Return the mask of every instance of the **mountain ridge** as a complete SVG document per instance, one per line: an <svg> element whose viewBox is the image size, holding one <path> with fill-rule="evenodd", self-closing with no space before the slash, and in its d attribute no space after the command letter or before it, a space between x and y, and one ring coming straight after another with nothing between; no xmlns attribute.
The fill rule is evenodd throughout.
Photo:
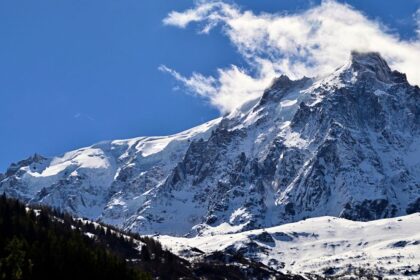
<svg viewBox="0 0 420 280"><path fill-rule="evenodd" d="M105 142L67 153L60 157L49 159L37 156L12 166L0 178L0 191L30 203L42 203L54 206L73 214L108 223L126 230L149 234L202 235L219 227L234 232L279 225L309 217L329 215L358 220L371 220L402 215L420 210L420 167L419 161L420 93L419 87L409 85L404 74L391 70L380 54L352 52L349 62L327 77L292 80L285 76L279 76L260 98L225 116L184 132L170 136L138 138Z"/></svg>

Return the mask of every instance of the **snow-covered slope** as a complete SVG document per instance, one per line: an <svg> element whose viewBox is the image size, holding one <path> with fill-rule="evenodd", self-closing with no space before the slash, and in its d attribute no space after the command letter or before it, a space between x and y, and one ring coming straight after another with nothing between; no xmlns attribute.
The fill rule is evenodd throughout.
<svg viewBox="0 0 420 280"><path fill-rule="evenodd" d="M218 124L220 118L191 129L171 136L159 137L142 137L126 140L119 140L104 142L88 147L66 153L64 155L48 159L37 154L16 164L12 164L5 174L1 177L0 190L13 197L32 203L47 204L76 215L94 220L99 219L105 222L122 227L125 220L136 214L137 209L148 199L144 198L163 182L170 171L183 156L191 141L208 137L210 131Z"/></svg>
<svg viewBox="0 0 420 280"><path fill-rule="evenodd" d="M367 222L356 222L334 217L320 217L270 228L247 231L239 233L227 234L215 230L209 235L190 238L166 236L159 236L158 240L165 246L175 253L191 260L198 259L205 255L216 251L229 252L239 252L252 260L259 261L277 270L302 275L313 275L338 277L334 279L359 279L364 274L369 274L386 279L420 279L420 213L406 216Z"/></svg>
<svg viewBox="0 0 420 280"><path fill-rule="evenodd" d="M177 135L165 137L148 137L100 143L50 160L37 155L11 166L5 175L0 175L0 191L33 203L45 203L84 217L100 220L124 229L147 234L200 235L222 228L227 232L237 232L289 223L309 217L335 216L364 221L403 215L420 211L420 88L408 84L404 74L391 70L378 53L353 53L348 62L329 76L317 78L305 78L294 81L285 76L278 77L258 100L249 103L228 115Z"/></svg>

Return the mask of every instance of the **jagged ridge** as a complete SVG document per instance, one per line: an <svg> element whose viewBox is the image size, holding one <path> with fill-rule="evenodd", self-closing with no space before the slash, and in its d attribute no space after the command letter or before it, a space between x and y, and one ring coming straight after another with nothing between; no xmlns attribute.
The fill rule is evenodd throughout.
<svg viewBox="0 0 420 280"><path fill-rule="evenodd" d="M144 233L158 233L178 235L204 235L211 232L234 232L263 227L269 227L310 217L329 215L358 220L372 220L420 211L420 165L419 161L420 91L418 87L409 85L404 74L391 70L380 54L353 52L348 63L327 77L292 80L285 76L278 77L255 104L248 104L224 117L177 135L165 137L140 138L102 143L66 154L58 158L48 159L37 156L12 166L1 179L0 190L29 202L43 203L55 206L79 216L97 219L124 229Z"/></svg>

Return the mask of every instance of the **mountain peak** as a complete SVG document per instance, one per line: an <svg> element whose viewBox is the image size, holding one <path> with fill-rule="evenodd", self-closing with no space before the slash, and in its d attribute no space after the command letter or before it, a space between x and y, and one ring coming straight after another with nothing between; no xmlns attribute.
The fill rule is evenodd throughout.
<svg viewBox="0 0 420 280"><path fill-rule="evenodd" d="M379 52L362 52L353 50L351 53L351 62L356 63L364 65L380 65L386 67L388 67L388 65L384 58L381 56Z"/></svg>
<svg viewBox="0 0 420 280"><path fill-rule="evenodd" d="M366 74L370 76L374 75L374 77L382 82L393 82L394 80L391 73L393 73L385 59L377 52L367 52L351 51L351 57L350 62L351 60L350 68L357 72Z"/></svg>

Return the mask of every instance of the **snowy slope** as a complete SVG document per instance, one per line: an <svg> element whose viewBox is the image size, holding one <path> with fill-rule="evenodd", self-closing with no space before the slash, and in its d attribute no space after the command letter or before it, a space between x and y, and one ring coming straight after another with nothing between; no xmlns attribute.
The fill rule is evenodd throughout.
<svg viewBox="0 0 420 280"><path fill-rule="evenodd" d="M120 226L123 221L133 215L145 200L143 194L150 193L166 178L167 174L183 156L190 142L196 139L206 138L211 130L221 120L217 119L181 133L170 136L158 137L142 137L126 140L119 140L104 142L88 147L66 153L62 156L51 158L45 158L37 154L16 164L12 164L5 174L5 178L0 183L0 189L12 196L28 202L46 204L56 207L81 217L85 217L93 220L100 219L106 222ZM115 219L114 213L119 216Z"/></svg>
<svg viewBox="0 0 420 280"><path fill-rule="evenodd" d="M0 191L32 203L42 203L58 207L79 216L101 221L124 229L146 234L203 235L223 227L230 232L239 232L293 222L309 217L332 216L364 221L404 215L420 211L420 89L408 83L404 74L391 70L378 53L353 53L345 64L329 76L291 80L286 75L275 79L259 99L250 102L228 115L182 133L165 137L142 137L134 139L104 142L50 159L37 155L11 166L5 174L0 176Z"/></svg>
<svg viewBox="0 0 420 280"><path fill-rule="evenodd" d="M368 222L356 222L334 217L327 217L313 218L298 222L269 228L247 231L239 233L226 234L222 228L216 229L209 235L189 238L166 236L157 236L158 240L165 246L175 253L192 260L200 258L204 254L208 254L216 251L239 252L252 260L259 261L277 270L302 275L307 274L325 276L335 276L342 280L361 275L359 269L369 270L376 276L383 276L387 279L420 279L420 213L397 218L385 219ZM199 249L204 253L199 253Z"/></svg>

